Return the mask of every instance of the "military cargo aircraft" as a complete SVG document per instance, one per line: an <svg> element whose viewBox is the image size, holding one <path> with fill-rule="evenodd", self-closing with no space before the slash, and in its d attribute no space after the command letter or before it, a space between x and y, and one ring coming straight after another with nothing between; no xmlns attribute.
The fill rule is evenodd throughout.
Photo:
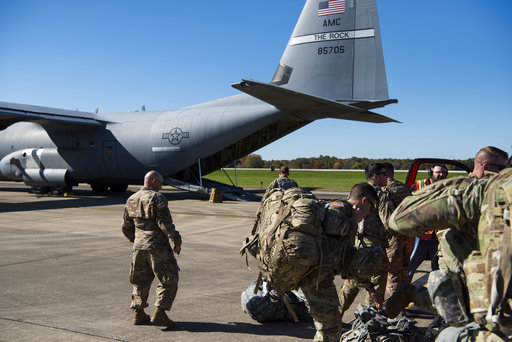
<svg viewBox="0 0 512 342"><path fill-rule="evenodd" d="M231 86L245 93L176 110L111 113L83 112L12 103L0 102L0 180L22 181L29 186L46 191L51 187L65 192L78 183L89 183L94 191L124 192L129 184L141 184L143 176L150 169L158 170L164 177L167 184L208 192L201 176L231 164L238 159L318 119L331 118L379 123L397 122L391 118L369 111L398 101L389 98L377 12L376 0L307 0L272 80L268 83L245 79Z"/></svg>

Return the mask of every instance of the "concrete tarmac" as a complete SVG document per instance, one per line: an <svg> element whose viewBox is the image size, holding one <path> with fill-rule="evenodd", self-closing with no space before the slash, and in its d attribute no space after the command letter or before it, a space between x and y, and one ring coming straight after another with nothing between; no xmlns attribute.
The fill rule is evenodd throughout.
<svg viewBox="0 0 512 342"><path fill-rule="evenodd" d="M205 197L165 187L163 192L168 199L174 222L183 237L182 253L176 258L181 269L178 293L169 315L179 326L171 330L149 325L137 326L132 325L133 311L129 308L132 289L128 278L131 256L131 244L121 233L122 217L125 200L140 187L130 187L126 194L96 195L85 186L75 187L72 196L38 196L28 193L25 184L0 182L0 341L255 341L311 341L316 330L311 322L261 324L253 320L241 310L240 293L257 278L257 268L253 258L249 257L250 270L246 265L246 259L237 254L243 240L250 234L258 202L235 202L211 203ZM343 321L350 321L357 304L364 301L363 290ZM154 309L154 286L152 286L147 313L151 314ZM337 284L341 286L342 280L338 279Z"/></svg>

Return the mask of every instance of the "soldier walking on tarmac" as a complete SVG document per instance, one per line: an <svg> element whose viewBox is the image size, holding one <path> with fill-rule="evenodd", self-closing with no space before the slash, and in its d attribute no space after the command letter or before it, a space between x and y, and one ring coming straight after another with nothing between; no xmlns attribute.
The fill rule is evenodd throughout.
<svg viewBox="0 0 512 342"><path fill-rule="evenodd" d="M179 268L173 253L180 254L182 241L179 232L175 229L165 196L160 193L163 183L163 176L156 171L149 171L144 178L144 186L127 200L123 216L124 222L122 228L123 233L133 244L133 250L130 274L130 281L133 286L131 308L135 311L134 318L134 325L151 323L158 326L175 327L175 322L169 319L165 311L170 311L177 292L179 278L178 274ZM151 284L156 275L158 282L156 290L156 310L151 318L144 312L144 308L148 306L147 301ZM174 250L170 245L169 238L174 242Z"/></svg>

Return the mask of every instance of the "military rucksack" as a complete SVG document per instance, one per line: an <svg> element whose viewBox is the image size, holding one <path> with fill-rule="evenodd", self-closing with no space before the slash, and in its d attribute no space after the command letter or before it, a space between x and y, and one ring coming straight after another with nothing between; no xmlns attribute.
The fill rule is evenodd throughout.
<svg viewBox="0 0 512 342"><path fill-rule="evenodd" d="M472 252L464 262L464 272L466 276L469 297L470 309L476 322L486 327L490 330L499 330L509 337L512 333L512 230L510 220L510 213L512 209L512 169L506 169L490 181L486 189L482 205L480 220L478 227L478 250Z"/></svg>
<svg viewBox="0 0 512 342"><path fill-rule="evenodd" d="M322 268L324 251L321 246L322 234L322 224L325 214L325 202L318 200L312 193L300 188L292 188L287 190L273 189L262 203L260 209L260 214L253 233L253 240L257 240L257 247L250 249L255 255L261 275L277 291L295 290L306 284L300 283L315 270ZM330 268L323 276L329 273ZM329 269L331 265L325 265Z"/></svg>

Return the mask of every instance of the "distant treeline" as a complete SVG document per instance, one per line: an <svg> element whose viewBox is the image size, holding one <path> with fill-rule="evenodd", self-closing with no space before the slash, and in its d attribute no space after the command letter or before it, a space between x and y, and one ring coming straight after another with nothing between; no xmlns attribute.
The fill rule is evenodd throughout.
<svg viewBox="0 0 512 342"><path fill-rule="evenodd" d="M283 165L287 166L291 169L364 169L367 164L371 162L390 162L398 170L407 170L409 167L413 159L391 159L387 158L381 159L375 159L355 157L342 159L335 157L321 155L318 157L300 158L289 160L263 160L261 156L257 154L252 154L240 159L237 166L243 168L271 168L273 165L276 169ZM456 160L472 168L473 168L474 159L461 160ZM448 169L454 169L452 165L447 165Z"/></svg>

